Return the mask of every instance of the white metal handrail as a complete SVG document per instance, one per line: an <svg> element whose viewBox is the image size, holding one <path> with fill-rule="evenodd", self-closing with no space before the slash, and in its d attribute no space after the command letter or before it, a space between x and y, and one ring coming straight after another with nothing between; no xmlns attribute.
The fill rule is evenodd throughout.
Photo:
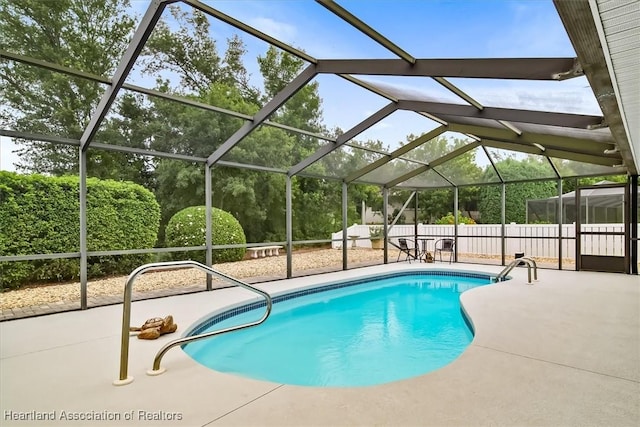
<svg viewBox="0 0 640 427"><path fill-rule="evenodd" d="M130 330L130 324L132 289L135 279L141 274L146 272L172 269L195 268L229 281L239 286L262 296L266 299L266 313L257 321L203 334L180 338L170 342L161 348L154 359L153 370L146 372L151 375L161 374L165 370L160 368L161 359L168 350L175 346L221 334L258 325L264 322L272 311L272 300L269 294L248 284L195 261L188 260L184 261L161 262L146 264L135 269L129 276L125 284L121 344L120 371L119 379L114 381L113 385L124 385L133 382L133 377L128 377L128 361Z"/></svg>
<svg viewBox="0 0 640 427"><path fill-rule="evenodd" d="M537 264L535 260L531 258L527 257L520 257L522 258L517 258L510 263L496 276L495 282L504 281L508 273L509 273L518 265L522 262L526 264L528 272L528 284L533 284L532 279L532 275L531 271L533 266L533 278L536 282L538 279L537 268Z"/></svg>

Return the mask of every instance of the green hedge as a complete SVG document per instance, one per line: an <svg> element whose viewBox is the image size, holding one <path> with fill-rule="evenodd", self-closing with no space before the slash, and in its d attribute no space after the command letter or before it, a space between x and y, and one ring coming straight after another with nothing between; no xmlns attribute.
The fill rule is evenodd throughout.
<svg viewBox="0 0 640 427"><path fill-rule="evenodd" d="M526 201L532 199L541 199L557 195L556 182L552 180L544 181L523 182L506 184L505 214L506 223L515 222L521 224L526 223ZM550 175L550 167L543 161L534 160L530 157L522 160L508 158L494 163L505 181L534 179ZM501 224L501 187L497 185L489 185L480 187L478 209L480 213L480 222L486 224ZM493 175L488 168L484 177L488 181Z"/></svg>
<svg viewBox="0 0 640 427"><path fill-rule="evenodd" d="M0 255L22 255L79 252L79 180L78 176L50 177L39 175L24 175L0 171ZM159 206L153 194L141 186L133 183L89 178L87 182L87 243L89 251L116 250L153 248L156 242L160 217ZM56 259L50 260L0 263L0 287L3 291L27 283L71 280L79 278L79 259ZM89 257L88 262L88 277L128 273L136 267L149 261L153 255L124 255L120 256Z"/></svg>
<svg viewBox="0 0 640 427"><path fill-rule="evenodd" d="M192 206L178 212L169 220L165 234L166 242L169 247L178 247L201 246L206 245L206 208L202 206ZM213 227L212 240L213 245L246 244L246 238L242 226L234 216L227 212L217 208L212 208L212 223ZM213 250L213 264L242 260L246 252L245 248ZM205 264L205 251L192 251L173 254L175 259L189 259L200 262Z"/></svg>

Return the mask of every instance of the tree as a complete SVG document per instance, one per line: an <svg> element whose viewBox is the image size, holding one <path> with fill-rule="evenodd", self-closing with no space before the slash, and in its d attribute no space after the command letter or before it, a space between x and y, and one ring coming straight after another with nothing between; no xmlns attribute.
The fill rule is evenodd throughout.
<svg viewBox="0 0 640 427"><path fill-rule="evenodd" d="M465 184L479 182L483 170L475 163L475 150L469 150L442 164L435 167L436 171L447 179L456 184ZM419 208L420 207L419 219L431 223L453 211L454 193L452 189L440 188L420 192ZM429 163L449 153L470 143L468 139L452 138L441 135L423 144L408 154L411 158ZM458 193L460 209L470 215L470 211L475 210L478 187L461 187ZM417 139L416 135L408 135L407 142Z"/></svg>
<svg viewBox="0 0 640 427"><path fill-rule="evenodd" d="M65 0L53 1L27 0L15 1L1 0L0 8L0 44L9 51L102 76L111 76L128 44L135 22L128 14L129 0ZM22 131L67 137L77 139L81 136L103 91L103 87L95 82L65 75L21 63L7 61L0 64L0 90L3 94L3 105L0 111L2 127ZM21 147L19 169L59 175L77 170L77 148L22 140L17 140ZM124 156L114 153L101 154L99 159L89 158L89 170L99 171L105 159Z"/></svg>
<svg viewBox="0 0 640 427"><path fill-rule="evenodd" d="M322 117L321 102L318 92L319 82L310 82L294 95L269 118L272 120L293 127L311 132L321 132L323 128L321 121ZM257 60L264 80L264 93L261 100L263 104L269 101L285 88L303 69L304 61L286 52L280 51L271 45L264 56L259 56ZM295 158L302 159L314 152L320 145L317 139L312 137L296 134Z"/></svg>
<svg viewBox="0 0 640 427"><path fill-rule="evenodd" d="M341 188L337 182L313 178L297 177L293 182L293 221L294 239L318 239L325 238L342 227L341 200ZM311 132L319 133L323 131L322 120L321 100L318 93L318 82L310 82L301 89L269 118L274 121ZM259 56L258 61L264 80L264 94L261 102L265 103L281 91L302 71L304 64L303 60L270 46L264 56ZM290 162L289 167L304 159L316 151L322 145L317 138L294 133L292 146L286 159ZM330 166L321 160L306 170L328 176L339 173L347 159L341 150L326 156L332 160ZM355 208L351 208L349 218L356 218Z"/></svg>
<svg viewBox="0 0 640 427"><path fill-rule="evenodd" d="M244 99L255 102L259 96L258 90L250 85L249 76L241 59L247 50L241 39L235 36L227 40L227 48L223 58L219 55L216 41L210 35L210 24L206 15L200 11L193 9L190 14L181 10L179 6L171 5L168 10L178 25L177 31L173 32L165 20L160 20L156 26L152 35L145 46L144 73L150 75L157 75L164 72L176 73L180 78L181 86L172 90L183 93L205 94L213 84L224 83L228 86L237 88L241 92Z"/></svg>
<svg viewBox="0 0 640 427"><path fill-rule="evenodd" d="M215 166L213 170L213 205L230 212L240 221L250 242L278 239L284 239L285 229L285 189L284 176L244 169ZM179 105L163 100L154 100L153 109L155 127L152 147L158 150L207 158L242 125L242 120L226 115ZM156 162L155 173L157 180L156 195L163 208L163 225L179 210L189 206L200 205L204 202L204 165L159 158ZM295 144L294 138L282 130L265 126L255 130L224 156L222 160L240 163L285 168L290 166L292 148ZM209 89L198 96L199 100L224 108L253 115L259 106L243 99L241 91L222 82L212 84Z"/></svg>

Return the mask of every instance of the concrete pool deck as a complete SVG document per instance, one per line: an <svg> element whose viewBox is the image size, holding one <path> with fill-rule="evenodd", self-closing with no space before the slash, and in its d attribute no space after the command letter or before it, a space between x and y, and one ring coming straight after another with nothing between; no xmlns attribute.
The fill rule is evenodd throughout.
<svg viewBox="0 0 640 427"><path fill-rule="evenodd" d="M162 361L168 372L156 377L144 375L161 346L179 335L168 335L154 341L131 340L128 373L136 378L130 385L115 387L111 382L118 377L122 304L0 323L0 426L98 425L195 426L234 425L312 425L323 426L352 425L509 425L569 425L636 426L640 424L640 277L628 275L541 270L539 283L526 285L526 268L515 269L511 274L514 280L467 291L460 298L476 329L475 339L463 355L446 367L426 375L379 386L355 388L310 388L258 381L212 371L196 363L178 348L170 350ZM188 326L215 310L253 295L236 288L134 302L131 325L138 325L150 317L173 314L181 334ZM270 293L353 277L414 268L448 268L499 273L501 266L429 264L384 265L257 285ZM73 421L72 417L90 417L103 419Z"/></svg>

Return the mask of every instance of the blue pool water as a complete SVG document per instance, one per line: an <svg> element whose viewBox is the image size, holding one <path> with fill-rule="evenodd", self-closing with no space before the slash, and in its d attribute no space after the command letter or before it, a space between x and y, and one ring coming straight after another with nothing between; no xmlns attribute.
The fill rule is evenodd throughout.
<svg viewBox="0 0 640 427"><path fill-rule="evenodd" d="M466 277L436 274L397 274L391 277L374 279L354 285L342 284L340 288L292 298L279 302L283 297L276 298L271 316L261 325L188 344L183 349L196 361L215 370L273 382L309 386L364 386L384 383L419 375L441 368L456 359L470 343L473 336L461 312L459 297L464 290L491 283L489 276L470 274ZM212 320L193 330L196 334L259 319L265 311L263 307L234 315L237 310L217 318L231 317L209 326Z"/></svg>

